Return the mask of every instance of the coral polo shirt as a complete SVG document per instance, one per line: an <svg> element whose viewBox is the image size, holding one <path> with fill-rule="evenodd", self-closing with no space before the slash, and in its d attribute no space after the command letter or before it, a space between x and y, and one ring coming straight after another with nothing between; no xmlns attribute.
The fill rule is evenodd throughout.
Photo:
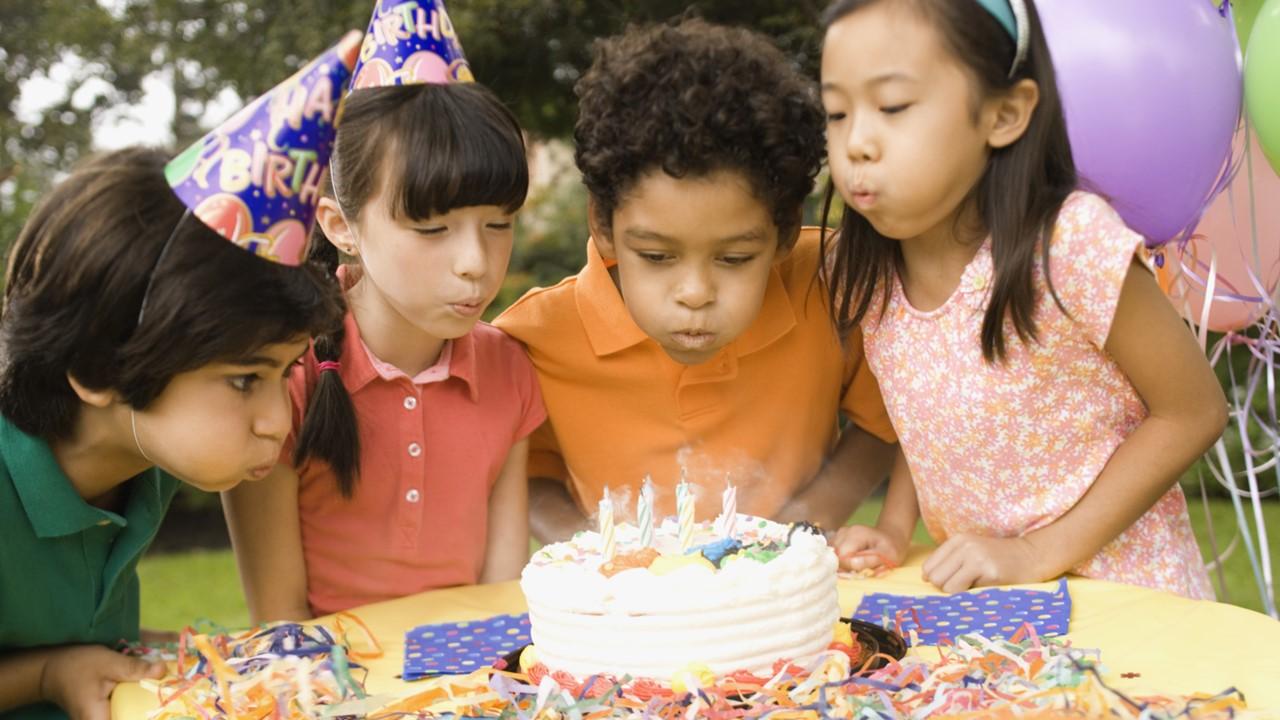
<svg viewBox="0 0 1280 720"><path fill-rule="evenodd" d="M683 471L699 490L698 517L711 517L719 510L720 492L728 478L738 487L738 511L772 517L819 469L838 437L837 417L841 412L856 425L887 442L896 441L875 380L862 357L862 336L852 335L844 351L833 329L824 288L814 281L819 255L817 228L806 228L792 252L775 263L759 316L747 330L709 361L689 367L675 362L633 321L601 255L589 240L587 265L580 273L552 287L533 289L502 314L494 323L526 345L540 380L550 422L531 436L529 475L562 479L584 512L592 515L605 487L623 492L629 507L644 476L653 476L659 513L674 513L674 487Z"/></svg>
<svg viewBox="0 0 1280 720"><path fill-rule="evenodd" d="M477 583L483 568L487 540L489 495L511 449L544 421L545 413L535 374L520 344L488 324L478 323L468 335L449 341L437 364L413 378L374 357L363 343L353 316L348 312L339 373L358 415L361 457L355 493L350 500L341 497L335 477L326 463L309 461L299 468L299 513L310 606L318 615L440 587ZM317 380L317 359L309 350L289 379L295 430L301 427L304 409ZM295 437L289 435L281 461L291 460Z"/></svg>

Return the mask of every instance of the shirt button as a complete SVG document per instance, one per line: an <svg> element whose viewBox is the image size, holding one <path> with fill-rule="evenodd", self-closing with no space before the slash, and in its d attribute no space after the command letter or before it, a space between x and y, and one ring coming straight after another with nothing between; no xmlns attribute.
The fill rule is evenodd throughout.
<svg viewBox="0 0 1280 720"><path fill-rule="evenodd" d="M412 410L416 408L417 402L415 397L410 396L405 398L403 404L405 409Z"/></svg>
<svg viewBox="0 0 1280 720"><path fill-rule="evenodd" d="M417 503L420 498L420 492L416 489L410 489L406 494L406 500L411 503Z"/></svg>
<svg viewBox="0 0 1280 720"><path fill-rule="evenodd" d="M413 457L419 457L422 453L422 449L420 445L416 442L410 444L407 449L410 456Z"/></svg>

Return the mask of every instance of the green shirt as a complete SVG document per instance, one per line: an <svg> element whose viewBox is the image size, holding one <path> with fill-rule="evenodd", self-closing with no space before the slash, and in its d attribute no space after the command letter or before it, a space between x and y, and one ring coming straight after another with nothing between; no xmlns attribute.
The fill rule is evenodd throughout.
<svg viewBox="0 0 1280 720"><path fill-rule="evenodd" d="M126 482L127 498L123 516L91 505L81 498L55 459L47 442L22 432L6 418L0 417L0 653L19 649L68 644L99 643L113 648L121 640L137 641L139 631L139 581L136 570L138 561L151 542L180 481L155 467ZM3 720L67 717L52 704L29 706L0 715Z"/></svg>

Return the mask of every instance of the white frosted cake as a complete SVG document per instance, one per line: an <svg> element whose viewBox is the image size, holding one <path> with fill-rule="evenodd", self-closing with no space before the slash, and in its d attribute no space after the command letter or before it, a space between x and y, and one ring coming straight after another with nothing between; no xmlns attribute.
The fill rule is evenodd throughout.
<svg viewBox="0 0 1280 720"><path fill-rule="evenodd" d="M564 671L580 678L600 673L668 681L678 672L700 666L719 676L742 670L767 677L778 660L804 661L830 646L839 613L836 586L837 558L822 536L802 526L793 527L746 515L738 515L732 539L720 535L711 522L695 523L689 552L680 553L677 523L670 518L654 530L652 548L642 548L638 528L629 524L617 525L614 561L605 564L598 532L582 532L569 541L549 545L537 551L522 573L521 585L528 603L535 659L550 671Z"/></svg>

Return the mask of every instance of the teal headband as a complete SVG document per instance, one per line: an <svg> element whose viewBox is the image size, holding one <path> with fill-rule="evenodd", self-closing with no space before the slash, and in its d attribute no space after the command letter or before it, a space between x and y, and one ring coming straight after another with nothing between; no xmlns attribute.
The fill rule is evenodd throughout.
<svg viewBox="0 0 1280 720"><path fill-rule="evenodd" d="M1015 42L1016 48L1015 59L1010 69L1011 77L1025 58L1029 37L1029 25L1027 9L1024 0L977 0L977 2L997 20Z"/></svg>

